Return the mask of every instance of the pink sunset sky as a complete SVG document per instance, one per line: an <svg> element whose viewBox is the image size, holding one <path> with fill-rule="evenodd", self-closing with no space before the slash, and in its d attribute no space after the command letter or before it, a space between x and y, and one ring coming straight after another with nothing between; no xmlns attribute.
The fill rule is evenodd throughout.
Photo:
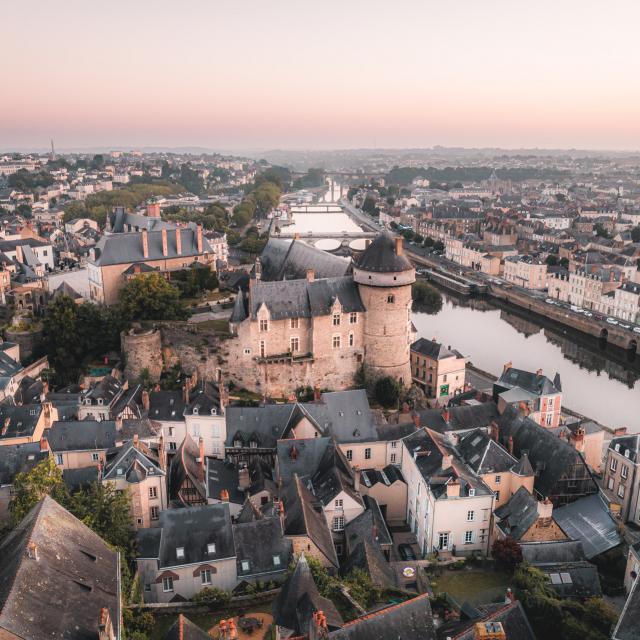
<svg viewBox="0 0 640 640"><path fill-rule="evenodd" d="M640 21L639 0L538 0L524 3L518 0L368 0L112 0L106 3L83 0L22 0L6 3L2 10L0 125L0 149L46 147L52 137L59 148L161 146L198 146L223 149L473 146L640 149L640 57L637 32Z"/></svg>

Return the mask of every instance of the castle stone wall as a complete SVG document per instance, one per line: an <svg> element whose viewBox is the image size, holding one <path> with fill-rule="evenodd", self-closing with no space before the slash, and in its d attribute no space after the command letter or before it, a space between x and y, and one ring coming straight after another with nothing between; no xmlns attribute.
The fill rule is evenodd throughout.
<svg viewBox="0 0 640 640"><path fill-rule="evenodd" d="M134 381L138 379L143 369L148 369L152 382L158 382L163 368L163 363L161 339L161 332L157 329L143 330L136 327L126 332L121 333L121 348L125 356L125 376L127 380Z"/></svg>

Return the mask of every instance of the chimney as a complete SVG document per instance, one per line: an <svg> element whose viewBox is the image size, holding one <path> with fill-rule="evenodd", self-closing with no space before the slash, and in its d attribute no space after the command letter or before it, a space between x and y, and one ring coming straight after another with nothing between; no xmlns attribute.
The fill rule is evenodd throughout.
<svg viewBox="0 0 640 640"><path fill-rule="evenodd" d="M542 501L537 501L537 508L538 518L541 519L550 520L552 516L553 508L553 504L547 497Z"/></svg>
<svg viewBox="0 0 640 640"><path fill-rule="evenodd" d="M161 231L162 243L162 255L166 257L168 254L168 252L167 229L165 228L164 227Z"/></svg>
<svg viewBox="0 0 640 640"><path fill-rule="evenodd" d="M441 413L443 420L447 423L449 423L450 417L450 413L449 409L445 407L442 411Z"/></svg>
<svg viewBox="0 0 640 640"><path fill-rule="evenodd" d="M406 415L407 414L410 412L410 408L408 404L409 403L403 402L401 408L401 413Z"/></svg>
<svg viewBox="0 0 640 640"><path fill-rule="evenodd" d="M143 229L141 233L142 242L143 256L146 260L149 256L148 237L148 233L146 229Z"/></svg>
<svg viewBox="0 0 640 640"><path fill-rule="evenodd" d="M183 398L185 405L189 405L190 395L190 379L189 381L188 377L183 386Z"/></svg>
<svg viewBox="0 0 640 640"><path fill-rule="evenodd" d="M197 225L196 234L196 238L197 250L198 254L201 254L203 250L203 246L202 227L201 225Z"/></svg>
<svg viewBox="0 0 640 640"><path fill-rule="evenodd" d="M354 491L359 492L360 482L360 471L358 466L357 466L353 468L354 470L354 474L353 485Z"/></svg>
<svg viewBox="0 0 640 640"><path fill-rule="evenodd" d="M474 625L474 640L507 640L507 636L505 631L501 622L479 622Z"/></svg>
<svg viewBox="0 0 640 640"><path fill-rule="evenodd" d="M160 203L152 202L147 204L146 210L147 212L147 217L160 218Z"/></svg>
<svg viewBox="0 0 640 640"><path fill-rule="evenodd" d="M49 450L49 447L47 438L43 435L40 439L40 452L44 452Z"/></svg>
<svg viewBox="0 0 640 640"><path fill-rule="evenodd" d="M505 363L503 367L503 374L507 372L512 366L512 362L510 361L506 363Z"/></svg>
<svg viewBox="0 0 640 640"><path fill-rule="evenodd" d="M241 491L245 491L249 489L250 483L250 476L248 467L245 465L239 469L238 475L239 479L238 489Z"/></svg>
<svg viewBox="0 0 640 640"><path fill-rule="evenodd" d="M460 484L458 480L453 480L446 484L446 492L448 498L455 498L460 497Z"/></svg>
<svg viewBox="0 0 640 640"><path fill-rule="evenodd" d="M543 375L543 371L542 369L538 369L536 372L536 376L539 377L541 377Z"/></svg>
<svg viewBox="0 0 640 640"><path fill-rule="evenodd" d="M175 229L176 248L176 252L177 256L182 254L181 235L181 230L179 227Z"/></svg>
<svg viewBox="0 0 640 640"><path fill-rule="evenodd" d="M401 237L396 237L395 240L395 252L397 256L399 256L403 255L404 251L403 242L403 238Z"/></svg>
<svg viewBox="0 0 640 640"><path fill-rule="evenodd" d="M508 450L511 456L512 455L513 457L514 444L513 437L510 435L508 439Z"/></svg>
<svg viewBox="0 0 640 640"><path fill-rule="evenodd" d="M321 391L319 387L318 386L314 386L313 393L314 402L320 402L321 398Z"/></svg>
<svg viewBox="0 0 640 640"><path fill-rule="evenodd" d="M39 560L39 555L38 548L37 544L33 542L29 542L27 548L27 553L29 558L34 559L37 561Z"/></svg>
<svg viewBox="0 0 640 640"><path fill-rule="evenodd" d="M285 529L285 511L284 504L282 500L281 499L278 503L278 516L279 514L283 532Z"/></svg>
<svg viewBox="0 0 640 640"><path fill-rule="evenodd" d="M417 429L420 428L420 416L418 412L416 410L413 415L413 422L415 426Z"/></svg>
<svg viewBox="0 0 640 640"><path fill-rule="evenodd" d="M204 480L205 474L205 459L204 440L201 436L198 441L199 449L199 455L198 460L200 467L199 471L201 480Z"/></svg>
<svg viewBox="0 0 640 640"><path fill-rule="evenodd" d="M442 457L441 466L443 471L444 470L449 469L452 465L452 455L450 454L443 454Z"/></svg>
<svg viewBox="0 0 640 640"><path fill-rule="evenodd" d="M309 631L308 636L309 640L323 640L328 637L328 632L326 616L324 615L323 611L319 610L314 612L311 620L309 624Z"/></svg>
<svg viewBox="0 0 640 640"><path fill-rule="evenodd" d="M162 470L166 470L166 456L164 440L164 437L161 431L158 444L158 455L160 467Z"/></svg>
<svg viewBox="0 0 640 640"><path fill-rule="evenodd" d="M220 493L220 500L223 502L229 502L229 493L227 489L222 489Z"/></svg>
<svg viewBox="0 0 640 640"><path fill-rule="evenodd" d="M295 461L296 460L297 460L298 455L298 451L294 444L290 449L289 454L290 458Z"/></svg>
<svg viewBox="0 0 640 640"><path fill-rule="evenodd" d="M508 604L515 601L516 599L511 588L507 588L505 596L505 604Z"/></svg>
<svg viewBox="0 0 640 640"><path fill-rule="evenodd" d="M123 427L123 418L121 413L120 415L116 416L114 422L115 422L116 430L121 431Z"/></svg>
<svg viewBox="0 0 640 640"><path fill-rule="evenodd" d="M136 449L138 447L139 441L139 437L137 433L133 435L133 445Z"/></svg>
<svg viewBox="0 0 640 640"><path fill-rule="evenodd" d="M148 412L150 407L150 398L149 393L147 390L143 390L141 395L142 403L142 404L144 411Z"/></svg>
<svg viewBox="0 0 640 640"><path fill-rule="evenodd" d="M115 640L115 635L110 617L109 611L106 607L102 607L100 611L99 617L98 632L98 640Z"/></svg>
<svg viewBox="0 0 640 640"><path fill-rule="evenodd" d="M315 273L313 269L307 269L306 272L306 278L308 282L314 282L315 278Z"/></svg>

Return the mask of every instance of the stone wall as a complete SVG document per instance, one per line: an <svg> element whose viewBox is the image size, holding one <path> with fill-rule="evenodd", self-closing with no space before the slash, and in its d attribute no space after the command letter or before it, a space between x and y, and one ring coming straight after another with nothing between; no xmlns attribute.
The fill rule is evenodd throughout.
<svg viewBox="0 0 640 640"><path fill-rule="evenodd" d="M148 369L152 382L158 382L163 369L163 361L161 339L161 332L157 329L143 329L139 327L135 327L121 334L121 348L125 358L125 376L127 380L134 381L138 379L143 369Z"/></svg>

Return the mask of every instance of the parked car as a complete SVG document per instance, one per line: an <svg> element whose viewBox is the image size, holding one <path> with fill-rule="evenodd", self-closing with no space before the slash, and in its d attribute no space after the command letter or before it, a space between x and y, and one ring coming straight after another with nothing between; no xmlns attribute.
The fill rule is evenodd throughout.
<svg viewBox="0 0 640 640"><path fill-rule="evenodd" d="M612 325L618 325L618 321L613 318L608 317L607 319L606 317L606 322Z"/></svg>
<svg viewBox="0 0 640 640"><path fill-rule="evenodd" d="M555 305L556 303L553 299L549 298L546 298L545 301L546 303L551 305Z"/></svg>
<svg viewBox="0 0 640 640"><path fill-rule="evenodd" d="M619 326L622 328L627 329L631 329L631 326L622 322L618 322Z"/></svg>
<svg viewBox="0 0 640 640"><path fill-rule="evenodd" d="M640 327L637 326L633 328L633 331L640 334Z"/></svg>
<svg viewBox="0 0 640 640"><path fill-rule="evenodd" d="M589 312L591 311L584 310L583 313L586 317L593 317L593 313Z"/></svg>

